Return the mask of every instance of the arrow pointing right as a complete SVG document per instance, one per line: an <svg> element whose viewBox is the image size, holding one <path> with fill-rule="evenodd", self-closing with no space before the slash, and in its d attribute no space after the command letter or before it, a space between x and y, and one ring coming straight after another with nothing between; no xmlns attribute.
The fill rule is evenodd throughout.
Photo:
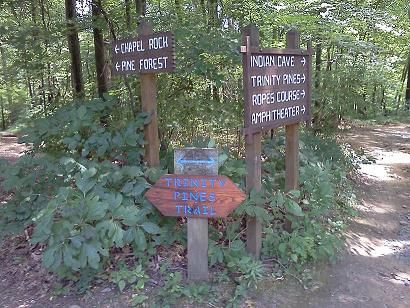
<svg viewBox="0 0 410 308"><path fill-rule="evenodd" d="M304 114L306 110L306 109L304 105L303 104L301 110L303 115Z"/></svg>
<svg viewBox="0 0 410 308"><path fill-rule="evenodd" d="M305 66L306 62L306 58L304 56L301 60L302 65Z"/></svg>

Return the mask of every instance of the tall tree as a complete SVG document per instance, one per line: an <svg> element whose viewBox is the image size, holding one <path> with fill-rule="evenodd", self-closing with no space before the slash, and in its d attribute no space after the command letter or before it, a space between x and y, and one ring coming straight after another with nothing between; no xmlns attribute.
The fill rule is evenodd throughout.
<svg viewBox="0 0 410 308"><path fill-rule="evenodd" d="M80 50L80 45L79 41L77 25L76 20L77 20L76 11L76 0L65 0L66 18L67 28L68 46L71 59L71 71L73 91L75 97L80 97L84 96L84 87L82 75L81 57Z"/></svg>
<svg viewBox="0 0 410 308"><path fill-rule="evenodd" d="M102 97L105 92L107 92L108 88L106 69L106 61L104 43L103 34L101 28L101 20L103 19L102 12L101 13L102 7L101 0L92 0L92 6L93 28L93 33L95 53L95 58L97 78L97 87L99 96Z"/></svg>

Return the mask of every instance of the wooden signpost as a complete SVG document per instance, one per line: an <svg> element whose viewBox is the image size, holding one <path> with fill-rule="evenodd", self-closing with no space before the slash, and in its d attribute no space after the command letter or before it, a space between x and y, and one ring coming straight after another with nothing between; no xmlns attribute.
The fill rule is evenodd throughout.
<svg viewBox="0 0 410 308"><path fill-rule="evenodd" d="M187 217L188 221L188 279L198 281L208 279L208 218L224 218L244 201L246 196L227 176L218 176L218 153L216 149L206 149L189 148L175 150L174 163L175 174L163 175L145 195L150 202L165 216L172 216Z"/></svg>
<svg viewBox="0 0 410 308"><path fill-rule="evenodd" d="M141 101L142 111L151 115L151 121L144 128L144 139L148 142L145 146L145 160L150 167L159 167L160 163L159 158L159 145L160 145L158 133L156 75L158 73L175 71L175 42L173 33L169 32L163 32L153 33L152 25L145 21L141 21L138 31L139 36L135 38L131 38L113 41L111 46L112 62L112 75L140 74L141 96Z"/></svg>
<svg viewBox="0 0 410 308"><path fill-rule="evenodd" d="M286 134L285 177L285 190L297 189L298 185L299 163L299 122L310 120L311 90L311 61L312 51L310 47L306 50L300 49L299 34L294 30L287 33L287 48L283 49L268 48L259 48L259 37L258 30L255 26L251 25L242 30L242 44L241 48L243 69L245 122L244 132L246 139L246 145L245 149L247 170L246 185L247 192L261 189L261 132L285 125ZM247 250L257 258L260 257L262 231L260 222L253 218L249 218L247 222Z"/></svg>

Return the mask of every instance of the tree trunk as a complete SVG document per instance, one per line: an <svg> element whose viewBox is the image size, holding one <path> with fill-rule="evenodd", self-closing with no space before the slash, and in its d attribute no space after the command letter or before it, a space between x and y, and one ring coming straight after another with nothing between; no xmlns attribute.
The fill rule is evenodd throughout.
<svg viewBox="0 0 410 308"><path fill-rule="evenodd" d="M4 85L6 89L9 87L9 78L7 64L7 58L6 53L3 47L1 46L0 45L0 50L2 65L3 75L4 81ZM4 131L6 128L6 122L4 112L4 106L3 99L1 104L2 120L2 125ZM6 91L7 101L9 107L11 106L12 102L12 98L11 93L10 91Z"/></svg>
<svg viewBox="0 0 410 308"><path fill-rule="evenodd" d="M410 110L410 54L409 54L407 62L407 81L406 85L405 100L405 108L406 110Z"/></svg>
<svg viewBox="0 0 410 308"><path fill-rule="evenodd" d="M318 125L320 121L320 101L318 98L318 94L320 90L321 67L322 63L322 46L319 42L316 46L315 70L315 80L314 85L316 93L316 99L314 100L314 104L315 110L313 118L313 125Z"/></svg>
<svg viewBox="0 0 410 308"><path fill-rule="evenodd" d="M209 24L212 26L217 26L218 18L218 1L216 0L208 0L208 5L209 11L208 9L209 19Z"/></svg>
<svg viewBox="0 0 410 308"><path fill-rule="evenodd" d="M99 19L102 19L101 9L101 0L92 0L92 8L93 24L94 22L93 29L94 42L95 54L96 70L97 76L97 83L98 93L101 98L103 95L108 89L105 66L106 68L105 53L104 42L102 33L101 29L97 27Z"/></svg>
<svg viewBox="0 0 410 308"><path fill-rule="evenodd" d="M146 0L135 0L136 10L138 22L139 24L140 19L146 15Z"/></svg>
<svg viewBox="0 0 410 308"><path fill-rule="evenodd" d="M74 97L84 97L84 87L82 75L81 60L80 49L80 45L78 36L78 32L76 24L76 8L75 10L76 0L65 0L66 16L68 39L68 46L70 54L71 60L71 74Z"/></svg>
<svg viewBox="0 0 410 308"><path fill-rule="evenodd" d="M6 128L5 118L4 109L4 102L2 98L0 98L1 100L1 109L2 125L2 130L4 131Z"/></svg>
<svg viewBox="0 0 410 308"><path fill-rule="evenodd" d="M383 86L382 90L382 94L381 103L384 116L387 116L386 100L385 95L385 89Z"/></svg>
<svg viewBox="0 0 410 308"><path fill-rule="evenodd" d="M131 28L131 4L130 0L125 0L125 7L126 23L127 29L130 30Z"/></svg>

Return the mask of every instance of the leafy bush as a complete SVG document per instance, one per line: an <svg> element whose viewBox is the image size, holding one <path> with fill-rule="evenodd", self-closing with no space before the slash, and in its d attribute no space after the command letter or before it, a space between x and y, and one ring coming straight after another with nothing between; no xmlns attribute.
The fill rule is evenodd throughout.
<svg viewBox="0 0 410 308"><path fill-rule="evenodd" d="M109 119L110 112L115 106L115 100L110 97L105 100L97 99L87 103L83 102L62 108L49 118L37 120L23 140L32 144L32 151L23 157L15 166L2 168L2 172L6 175L5 188L9 190L18 187L8 205L1 208L2 226L17 226L22 228L34 222L35 227L32 237L32 243L47 243L43 258L44 266L64 277L75 278L83 269L100 270L109 260L112 249L131 245L135 254L153 251L155 241L159 242L162 230L158 225L160 217L150 204L143 197L143 193L150 185L148 181L155 181L159 173L147 168L142 162L143 146L143 125L149 120L146 114L139 114L137 118L123 127L112 127L101 122L102 118Z"/></svg>
<svg viewBox="0 0 410 308"><path fill-rule="evenodd" d="M121 290L139 280L138 290L148 278L141 264L155 251L155 246L170 244L177 239L184 245L185 239L178 230L184 230L181 221L161 216L143 196L144 192L161 174L160 170L148 168L142 161L144 138L142 128L150 120L146 114L140 114L130 123L114 127L110 120L111 111L115 108L115 99L107 97L64 107L48 118L36 120L22 140L33 145L32 149L13 166L1 165L1 171L5 178L3 185L6 190L13 192L13 199L0 208L1 232L16 232L30 225L35 226L30 240L44 249L43 265L63 277L77 281L81 290L88 287L93 276L109 266L114 254L127 246L139 260L130 271L125 265L112 271L109 277ZM262 191L251 191L246 201L227 220L212 220L210 224L209 265L222 266L226 277L230 276L236 287L230 305L238 303L248 287L253 286L267 273L262 263L247 256L245 245L245 217L257 217L263 224L262 258L275 259L283 265L299 267L313 260L334 258L341 243L341 231L347 218L352 214L350 206L354 197L346 175L351 165L350 159L332 138L319 138L307 132L301 134L300 169L300 189L284 193L284 136L278 135L263 144ZM174 303L185 295L191 300L200 301L209 288L205 286L184 285L180 273L173 273L164 278L164 287L157 294L162 304ZM245 161L220 153L220 173L227 175L243 188L246 172ZM171 148L162 154L164 168L172 169ZM135 304L144 302L148 297L141 290L132 298ZM204 138L196 143L203 146L215 145L212 140Z"/></svg>

